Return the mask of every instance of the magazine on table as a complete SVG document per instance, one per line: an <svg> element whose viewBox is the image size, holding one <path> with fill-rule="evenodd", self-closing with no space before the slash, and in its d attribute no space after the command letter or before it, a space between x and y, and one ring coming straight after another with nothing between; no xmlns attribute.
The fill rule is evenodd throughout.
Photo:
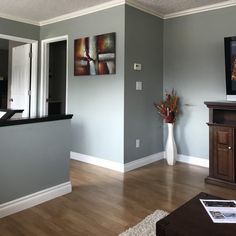
<svg viewBox="0 0 236 236"><path fill-rule="evenodd" d="M200 200L202 204L214 223L236 223L236 201L234 200L216 200L204 199L200 199Z"/></svg>

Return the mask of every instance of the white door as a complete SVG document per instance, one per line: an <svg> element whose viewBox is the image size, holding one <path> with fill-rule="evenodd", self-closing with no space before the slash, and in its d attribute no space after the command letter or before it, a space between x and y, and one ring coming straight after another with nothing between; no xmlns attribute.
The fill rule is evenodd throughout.
<svg viewBox="0 0 236 236"><path fill-rule="evenodd" d="M22 116L23 117L27 117L29 116L30 106L30 98L29 94L30 86L30 66L31 62L30 57L31 45L29 44L26 44L12 48L12 70L11 87L11 91L10 108L13 109L24 109Z"/></svg>

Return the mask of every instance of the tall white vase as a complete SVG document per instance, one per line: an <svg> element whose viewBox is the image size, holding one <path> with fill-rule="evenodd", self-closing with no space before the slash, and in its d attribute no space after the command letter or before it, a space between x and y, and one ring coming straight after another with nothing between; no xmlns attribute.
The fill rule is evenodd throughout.
<svg viewBox="0 0 236 236"><path fill-rule="evenodd" d="M166 158L168 165L175 165L177 156L177 151L175 142L174 138L173 129L174 124L172 123L167 123L168 125L168 135L166 144L166 148L165 152Z"/></svg>

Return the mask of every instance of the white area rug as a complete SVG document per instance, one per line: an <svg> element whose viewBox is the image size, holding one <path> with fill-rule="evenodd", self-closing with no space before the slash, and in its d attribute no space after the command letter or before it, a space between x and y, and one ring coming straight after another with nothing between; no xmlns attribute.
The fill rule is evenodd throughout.
<svg viewBox="0 0 236 236"><path fill-rule="evenodd" d="M164 211L160 210L156 210L154 213L148 216L143 220L139 223L133 227L120 234L119 236L156 236L156 222L168 215L168 213Z"/></svg>

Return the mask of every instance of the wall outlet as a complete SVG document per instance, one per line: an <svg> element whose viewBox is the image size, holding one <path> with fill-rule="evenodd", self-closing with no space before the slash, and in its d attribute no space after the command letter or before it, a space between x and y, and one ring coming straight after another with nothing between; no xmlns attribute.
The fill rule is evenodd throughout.
<svg viewBox="0 0 236 236"><path fill-rule="evenodd" d="M136 139L136 148L139 148L140 146L140 139Z"/></svg>

